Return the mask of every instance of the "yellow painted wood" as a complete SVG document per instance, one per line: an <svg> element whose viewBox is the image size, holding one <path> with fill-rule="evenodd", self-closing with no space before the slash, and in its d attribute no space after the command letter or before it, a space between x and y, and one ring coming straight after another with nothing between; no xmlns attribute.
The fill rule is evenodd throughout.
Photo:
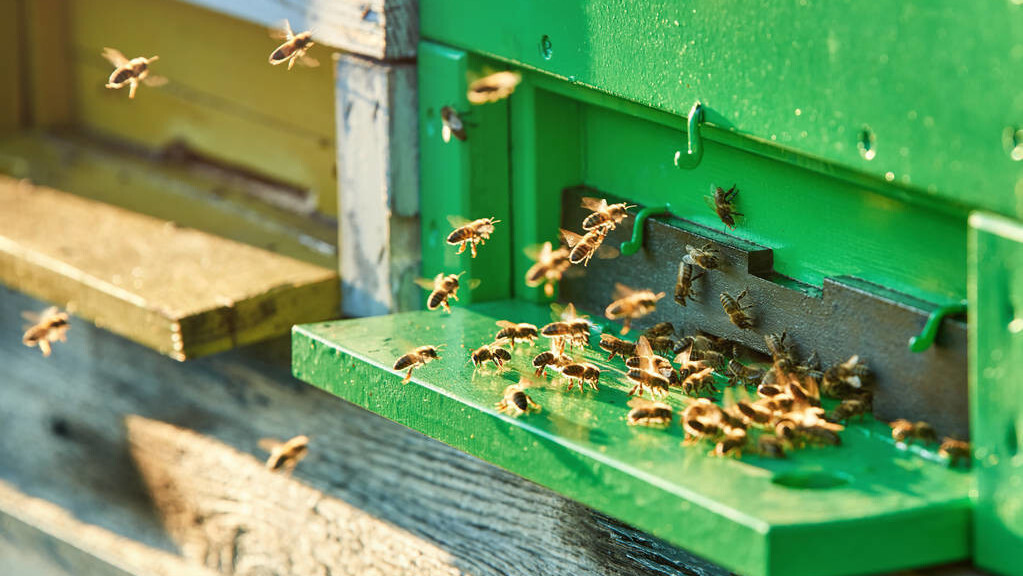
<svg viewBox="0 0 1023 576"><path fill-rule="evenodd" d="M67 0L30 0L25 3L24 33L28 41L22 55L26 65L26 76L30 101L30 113L32 125L38 127L59 127L69 125L72 121L72 75L70 26Z"/></svg>
<svg viewBox="0 0 1023 576"><path fill-rule="evenodd" d="M20 47L24 41L19 23L19 5L22 0L0 0L0 38L4 39L5 45L15 47L14 53L0 59L0 131L14 129L20 126L22 118L22 92Z"/></svg>
<svg viewBox="0 0 1023 576"><path fill-rule="evenodd" d="M0 138L0 172L19 178L28 178L34 182L204 231L328 268L335 268L337 260L337 225L322 219L314 219L272 206L262 200L267 194L280 193L266 184L227 170L218 170L207 165L186 161L161 160L122 147L114 148L81 136L22 132Z"/></svg>
<svg viewBox="0 0 1023 576"><path fill-rule="evenodd" d="M76 315L179 360L213 353L289 332L292 324L334 317L339 305L339 286L336 272L168 222L14 179L2 177L0 184L0 281L13 288L69 308Z"/></svg>
<svg viewBox="0 0 1023 576"><path fill-rule="evenodd" d="M314 196L312 204L330 216L337 213L335 158L334 80L331 51L315 45L309 54L321 62L318 68L270 66L266 59L281 40L271 38L265 28L174 0L70 0L75 112L82 128L157 148L179 143L202 155L307 190ZM109 90L103 87L113 67L99 55L105 45L120 49L127 57L160 55L160 60L153 64L152 73L168 78L168 84L159 87L141 86L134 100L129 100L126 90Z"/></svg>

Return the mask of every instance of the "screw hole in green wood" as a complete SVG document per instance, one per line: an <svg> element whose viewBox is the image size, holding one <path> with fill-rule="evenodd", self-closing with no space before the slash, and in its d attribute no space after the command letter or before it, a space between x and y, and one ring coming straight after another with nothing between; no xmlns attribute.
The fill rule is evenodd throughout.
<svg viewBox="0 0 1023 576"><path fill-rule="evenodd" d="M967 310L967 301L964 300L958 303L941 306L934 310L928 318L920 334L909 339L909 349L913 352L919 353L925 351L933 345L936 336L942 322L946 316L965 313Z"/></svg>
<svg viewBox="0 0 1023 576"><path fill-rule="evenodd" d="M651 216L670 215L670 203L664 205L647 207L640 210L636 215L631 240L621 243L620 250L622 255L630 255L635 253L642 247L646 220Z"/></svg>
<svg viewBox="0 0 1023 576"><path fill-rule="evenodd" d="M828 489L848 484L850 480L847 476L821 470L795 470L776 475L771 480L772 483L788 488L806 490Z"/></svg>
<svg viewBox="0 0 1023 576"><path fill-rule="evenodd" d="M857 145L861 156L868 161L872 160L876 155L876 137L872 130L866 125L859 134Z"/></svg>
<svg viewBox="0 0 1023 576"><path fill-rule="evenodd" d="M541 56L546 60L550 60L553 54L552 43L548 35L544 35L541 40L540 44L540 48Z"/></svg>
<svg viewBox="0 0 1023 576"><path fill-rule="evenodd" d="M690 110L687 119L687 149L685 153L680 150L675 152L674 163L678 168L693 169L702 161L703 149L700 127L704 117L702 105L698 100Z"/></svg>

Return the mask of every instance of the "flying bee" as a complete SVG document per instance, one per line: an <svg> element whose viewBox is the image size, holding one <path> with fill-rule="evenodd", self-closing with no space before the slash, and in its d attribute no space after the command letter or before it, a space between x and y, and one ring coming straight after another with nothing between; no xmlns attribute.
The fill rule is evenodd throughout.
<svg viewBox="0 0 1023 576"><path fill-rule="evenodd" d="M843 421L857 416L861 417L871 412L871 404L867 399L861 398L850 398L841 401L834 409L829 418L834 421Z"/></svg>
<svg viewBox="0 0 1023 576"><path fill-rule="evenodd" d="M281 442L270 439L261 439L259 443L262 448L270 453L266 463L266 468L273 471L284 471L289 474L307 454L310 437L303 435L298 435L285 442Z"/></svg>
<svg viewBox="0 0 1023 576"><path fill-rule="evenodd" d="M489 344L470 351L470 360L474 366L474 371L478 370L484 366L487 361L491 362L499 369L503 367L504 363L511 360L511 355L509 351L496 344Z"/></svg>
<svg viewBox="0 0 1023 576"><path fill-rule="evenodd" d="M512 94L522 78L519 72L503 71L491 74L473 81L469 86L467 94L468 101L475 105L496 102L508 97Z"/></svg>
<svg viewBox="0 0 1023 576"><path fill-rule="evenodd" d="M741 383L747 386L757 386L764 376L764 370L753 366L746 366L734 359L728 361L727 367L728 381L729 386L734 386Z"/></svg>
<svg viewBox="0 0 1023 576"><path fill-rule="evenodd" d="M528 386L520 381L520 383L507 386L504 390L502 400L495 404L495 408L499 411L514 417L529 413L537 412L541 411L541 407L531 399L532 398L523 391Z"/></svg>
<svg viewBox="0 0 1023 576"><path fill-rule="evenodd" d="M109 89L119 89L129 84L129 98L133 99L137 90L138 85L143 82L151 86L157 86L166 83L166 78L155 76L150 77L149 65L159 59L159 55L150 58L138 57L128 60L120 51L105 46L102 56L115 66L115 70L111 74L105 87Z"/></svg>
<svg viewBox="0 0 1023 576"><path fill-rule="evenodd" d="M913 422L903 419L898 419L889 424L892 430L892 437L895 441L905 443L914 440L930 443L937 442L937 434L933 427L928 423L921 421Z"/></svg>
<svg viewBox="0 0 1023 576"><path fill-rule="evenodd" d="M705 398L698 398L687 405L681 415L681 422L688 439L712 438L722 433L722 425L723 413L720 407Z"/></svg>
<svg viewBox="0 0 1023 576"><path fill-rule="evenodd" d="M619 283L615 283L615 295L617 299L607 306L605 310L605 317L612 320L623 319L623 327L621 331L623 335L629 331L632 320L648 315L656 309L657 302L666 294L662 292L656 294L651 290L635 290Z"/></svg>
<svg viewBox="0 0 1023 576"><path fill-rule="evenodd" d="M715 446L714 454L718 456L725 456L731 454L739 455L745 446L748 439L747 431L743 428L731 428L726 428L724 436Z"/></svg>
<svg viewBox="0 0 1023 576"><path fill-rule="evenodd" d="M554 250L551 242L545 242L538 253L534 257L527 249L527 253L536 263L526 272L526 285L532 287L544 284L544 292L547 297L552 297L554 293L554 285L561 280L565 272L571 267L570 254L569 248L562 246Z"/></svg>
<svg viewBox="0 0 1023 576"><path fill-rule="evenodd" d="M588 197L584 197L580 206L593 212L585 218L582 224L584 230L589 231L600 228L604 228L609 230L613 230L630 214L626 211L634 206L624 203L608 204L606 199L600 199Z"/></svg>
<svg viewBox="0 0 1023 576"><path fill-rule="evenodd" d="M600 348L609 353L608 360L613 359L616 354L625 358L636 355L636 344L621 339L611 334L603 333L599 344Z"/></svg>
<svg viewBox="0 0 1023 576"><path fill-rule="evenodd" d="M39 347L44 357L49 357L52 351L51 343L58 341L66 342L68 329L70 329L69 316L66 312L60 312L57 307L50 307L38 314L30 312L22 312L22 318L35 324L25 326L26 330L23 335L23 344L29 347Z"/></svg>
<svg viewBox="0 0 1023 576"><path fill-rule="evenodd" d="M528 323L515 323L508 321L502 320L495 323L502 328L496 335L495 340L506 340L510 342L513 349L516 341L527 342L532 345L538 337L538 330L535 325Z"/></svg>
<svg viewBox="0 0 1023 576"><path fill-rule="evenodd" d="M774 419L774 411L769 408L766 404L760 401L752 402L745 400L741 400L735 405L738 412L751 422L758 425L767 425Z"/></svg>
<svg viewBox="0 0 1023 576"><path fill-rule="evenodd" d="M419 347L404 355L398 358L393 366L393 370L398 371L409 369L402 382L403 384L407 383L411 380L413 368L425 365L431 361L439 359L438 350L439 347L426 345Z"/></svg>
<svg viewBox="0 0 1023 576"><path fill-rule="evenodd" d="M483 218L471 221L455 216L450 216L449 221L455 229L447 236L446 243L459 246L457 254L463 253L467 245L471 248L472 259L477 256L477 245L483 245L488 240L495 229L494 224L501 222L494 218Z"/></svg>
<svg viewBox="0 0 1023 576"><path fill-rule="evenodd" d="M627 424L631 426L639 426L662 427L668 426L672 419L672 407L666 403L658 402L637 397L631 399L627 405L632 409L628 412L627 419Z"/></svg>
<svg viewBox="0 0 1023 576"><path fill-rule="evenodd" d="M685 395L696 395L708 392L714 393L719 392L714 385L713 367L707 366L706 368L690 374L685 378L682 384L682 390Z"/></svg>
<svg viewBox="0 0 1023 576"><path fill-rule="evenodd" d="M784 458L786 457L782 441L778 437L766 435L760 435L757 441L757 451L759 455L771 458Z"/></svg>
<svg viewBox="0 0 1023 576"><path fill-rule="evenodd" d="M857 397L863 390L867 389L869 373L869 369L858 355L854 355L845 362L831 367L824 372L821 384L822 390L829 396L840 398Z"/></svg>
<svg viewBox="0 0 1023 576"><path fill-rule="evenodd" d="M722 292L719 299L725 312L728 316L731 322L740 329L752 329L754 325L754 321L753 316L746 311L752 307L752 304L742 305L741 300L748 295L748 289L744 289L734 298L730 296L727 292Z"/></svg>
<svg viewBox="0 0 1023 576"><path fill-rule="evenodd" d="M717 186L712 197L706 197L708 203L725 225L730 229L734 229L735 225L734 217L744 215L735 211L734 201L738 191L734 185L727 191Z"/></svg>
<svg viewBox="0 0 1023 576"><path fill-rule="evenodd" d="M965 460L968 465L971 459L971 448L968 442L945 437L942 442L939 449L939 455L949 460L950 466L956 466L961 460Z"/></svg>
<svg viewBox="0 0 1023 576"><path fill-rule="evenodd" d="M281 30L275 31L272 36L285 39L285 42L275 49L269 57L268 62L272 65L278 65L288 61L288 70L292 69L296 61L300 60L305 66L315 67L319 65L319 61L306 56L306 52L315 44L311 41L312 31L307 31L297 34L293 33L289 22L285 19Z"/></svg>
<svg viewBox="0 0 1023 576"><path fill-rule="evenodd" d="M568 391L571 391L576 384L582 392L584 382L590 386L593 390L598 390L598 384L600 373L599 368L589 363L581 362L583 363L572 363L561 366L560 370L562 375L569 379Z"/></svg>
<svg viewBox="0 0 1023 576"><path fill-rule="evenodd" d="M713 248L713 244L707 243L701 248L697 248L691 245L686 245L687 255L683 258L688 260L689 262L705 270L709 270L717 268L720 262L717 251Z"/></svg>
<svg viewBox="0 0 1023 576"><path fill-rule="evenodd" d="M427 306L428 310L434 310L438 308L443 308L446 312L451 313L451 309L448 300L452 298L457 301L458 299L457 292L460 287L459 277L465 273L461 272L462 273L445 275L439 272L433 280L419 278L415 281L421 287L432 290L427 300ZM479 285L480 279L473 279L469 284L470 289L474 288Z"/></svg>
<svg viewBox="0 0 1023 576"><path fill-rule="evenodd" d="M450 106L443 106L440 111L442 124L442 138L445 143L450 142L451 136L455 136L458 140L463 141L467 140L467 135L464 122L456 110Z"/></svg>
<svg viewBox="0 0 1023 576"><path fill-rule="evenodd" d="M682 306L686 306L687 299L692 300L696 294L693 286L693 282L705 274L702 270L698 273L694 274L695 266L684 258L679 263L678 273L674 296L675 301Z"/></svg>
<svg viewBox="0 0 1023 576"><path fill-rule="evenodd" d="M595 254L600 258L605 259L616 257L619 252L615 248L601 246L608 233L606 228L601 227L588 231L582 236L570 231L561 229L560 233L564 242L571 248L569 258L572 264L582 263L585 267Z"/></svg>

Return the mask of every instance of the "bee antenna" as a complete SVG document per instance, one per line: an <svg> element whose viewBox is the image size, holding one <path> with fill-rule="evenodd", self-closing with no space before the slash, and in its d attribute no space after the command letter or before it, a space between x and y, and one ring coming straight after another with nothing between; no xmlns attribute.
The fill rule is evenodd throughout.
<svg viewBox="0 0 1023 576"><path fill-rule="evenodd" d="M159 56L157 55L154 56L148 59L148 62L152 62L158 60L159 60Z"/></svg>

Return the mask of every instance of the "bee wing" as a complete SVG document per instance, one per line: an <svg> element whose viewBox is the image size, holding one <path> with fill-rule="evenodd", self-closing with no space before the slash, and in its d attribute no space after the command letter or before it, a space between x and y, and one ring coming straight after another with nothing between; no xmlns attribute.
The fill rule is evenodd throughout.
<svg viewBox="0 0 1023 576"><path fill-rule="evenodd" d="M319 60L313 57L306 55L302 55L298 60L300 64L306 67L311 68L316 68L320 66Z"/></svg>
<svg viewBox="0 0 1023 576"><path fill-rule="evenodd" d="M572 267L562 273L562 276L568 278L578 278L582 277L585 273L584 269L577 267Z"/></svg>
<svg viewBox="0 0 1023 576"><path fill-rule="evenodd" d="M41 319L41 314L31 311L21 311L21 316L24 320L33 324L38 323ZM26 328L30 327L30 325L25 327Z"/></svg>
<svg viewBox="0 0 1023 576"><path fill-rule="evenodd" d="M713 196L712 195L704 196L704 201L707 206L716 212L717 210L717 206Z"/></svg>
<svg viewBox="0 0 1023 576"><path fill-rule="evenodd" d="M290 26L290 23L286 18L278 24L278 26L269 30L269 37L280 40L289 40L295 36Z"/></svg>
<svg viewBox="0 0 1023 576"><path fill-rule="evenodd" d="M653 353L652 348L649 342L645 336L640 336L636 343L636 355L641 358L653 358Z"/></svg>
<svg viewBox="0 0 1023 576"><path fill-rule="evenodd" d="M425 289L433 290L436 285L438 279L417 278L414 282L419 286ZM439 277L443 278L443 274L439 274Z"/></svg>
<svg viewBox="0 0 1023 576"><path fill-rule="evenodd" d="M618 257L620 254L620 250L611 246L601 245L596 251L596 255L598 259L612 259Z"/></svg>
<svg viewBox="0 0 1023 576"><path fill-rule="evenodd" d="M616 282L614 286L614 296L616 300L627 297L637 292L638 291L618 282Z"/></svg>
<svg viewBox="0 0 1023 576"><path fill-rule="evenodd" d="M691 361L691 357L693 350L694 341L690 341L689 346L674 358L675 363L683 367L687 366Z"/></svg>
<svg viewBox="0 0 1023 576"><path fill-rule="evenodd" d="M468 219L461 216L455 215L448 215L447 219L450 225L455 229L460 228L471 223L473 221Z"/></svg>
<svg viewBox="0 0 1023 576"><path fill-rule="evenodd" d="M476 289L481 283L481 279L477 278L472 278L467 284L468 288L471 290Z"/></svg>
<svg viewBox="0 0 1023 576"><path fill-rule="evenodd" d="M606 199L599 199L591 197L585 197L581 199L581 207L582 207L593 212L600 212L605 211L608 207Z"/></svg>
<svg viewBox="0 0 1023 576"><path fill-rule="evenodd" d="M101 55L116 67L118 67L128 63L129 61L121 52L113 48L105 47Z"/></svg>
<svg viewBox="0 0 1023 576"><path fill-rule="evenodd" d="M818 400L820 399L820 393L818 385L816 380L812 376L807 375L803 379L802 387L806 390L808 397Z"/></svg>
<svg viewBox="0 0 1023 576"><path fill-rule="evenodd" d="M654 406L655 402L650 400L637 396L631 399L627 404L630 408L649 408Z"/></svg>
<svg viewBox="0 0 1023 576"><path fill-rule="evenodd" d="M271 453L283 444L281 440L274 438L261 438L258 442L260 449L266 452Z"/></svg>
<svg viewBox="0 0 1023 576"><path fill-rule="evenodd" d="M149 75L141 81L148 86L153 87L157 87L165 85L169 82L167 78L163 76Z"/></svg>
<svg viewBox="0 0 1023 576"><path fill-rule="evenodd" d="M542 244L535 244L528 246L523 249L523 253L529 258L534 261L545 261L550 260L553 253L553 246L551 242L546 242Z"/></svg>
<svg viewBox="0 0 1023 576"><path fill-rule="evenodd" d="M563 229L560 229L560 234L561 238L570 248L575 246L582 240L582 236L571 231Z"/></svg>

